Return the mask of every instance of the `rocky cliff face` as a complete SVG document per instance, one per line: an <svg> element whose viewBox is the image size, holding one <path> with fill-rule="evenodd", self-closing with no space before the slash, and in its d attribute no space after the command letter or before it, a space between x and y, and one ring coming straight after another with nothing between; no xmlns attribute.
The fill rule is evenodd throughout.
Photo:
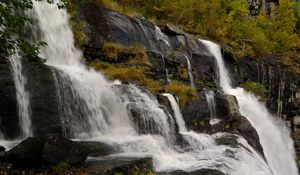
<svg viewBox="0 0 300 175"><path fill-rule="evenodd" d="M203 132L211 132L211 128L207 127L207 121L210 119L208 106L205 96L205 89L218 89L215 83L218 79L215 61L212 56L201 42L194 36L184 32L174 26L166 25L156 26L142 18L134 18L122 15L91 3L78 4L79 19L86 23L86 28L87 38L83 46L86 59L100 59L104 56L101 47L104 41L112 41L127 46L138 44L143 45L146 49L152 65L153 76L157 79L167 79L165 71L167 69L173 80L179 80L184 82L190 84L189 80L183 80L177 73L176 66L183 65L187 68L186 56L192 64L192 73L194 77L194 82L198 91L198 98L188 103L182 110L186 123L191 128ZM273 61L277 59L271 57L261 58L250 58L246 57L242 60L236 61L229 54L224 52L224 57L228 68L234 80L233 84L236 86L247 81L260 83L265 86L268 91L267 100L267 105L270 111L277 116L287 121L287 125L296 133L300 123L299 118L300 109L299 103L300 91L299 87L300 79L299 75L292 72L282 65ZM97 15L97 21L93 20Z"/></svg>
<svg viewBox="0 0 300 175"><path fill-rule="evenodd" d="M145 47L151 66L151 75L153 79L158 80L166 81L169 76L172 81L177 80L190 85L192 84L188 78L184 78L178 74L178 68L182 65L187 72L188 64L187 59L191 62L192 68L191 72L197 92L197 98L191 100L181 109L186 123L189 128L200 132L211 133L223 131L237 133L246 138L251 145L261 152L263 152L258 140L257 134L248 121L237 112L237 105L234 97L222 96L216 84L218 71L216 65L215 60L204 45L194 36L184 32L174 26L166 25L156 26L142 18L133 18L114 12L92 3L80 3L75 5L77 6L79 20L85 24L86 40L81 44L86 60L89 61L98 60L107 61L105 53L102 47L104 42L108 41L128 46L139 44ZM235 61L229 54L224 53L226 64L234 80L233 84L237 86L242 83L248 81L257 82L263 84L268 89L268 98L267 103L270 111L285 120L294 132L296 141L298 137L297 133L300 127L300 79L299 75L292 73L284 67L274 62L272 58L260 58L256 59L248 58L239 61ZM55 77L52 68L40 63L29 61L24 64L24 73L28 80L27 88L30 95L33 129L35 135L62 135L62 130L59 112L59 101L58 97ZM16 138L19 132L17 109L14 86L9 66L6 62L0 62L0 130L9 138ZM219 126L212 127L209 123L210 117L210 113L205 94L208 89L216 92L217 105L217 112L219 116L223 115L223 120ZM160 99L161 103L165 105L170 111L170 105L166 100Z"/></svg>

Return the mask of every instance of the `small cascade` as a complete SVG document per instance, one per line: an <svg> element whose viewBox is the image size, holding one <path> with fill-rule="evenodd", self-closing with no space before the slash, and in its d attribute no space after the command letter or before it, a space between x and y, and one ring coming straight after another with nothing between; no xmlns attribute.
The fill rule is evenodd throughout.
<svg viewBox="0 0 300 175"><path fill-rule="evenodd" d="M171 83L171 81L169 77L169 73L167 68L166 67L166 63L165 59L163 55L161 55L163 62L163 66L165 71L166 77L166 82L167 84Z"/></svg>
<svg viewBox="0 0 300 175"><path fill-rule="evenodd" d="M174 112L174 116L179 129L179 131L180 133L187 132L187 127L186 129L185 123L181 114L179 106L176 100L173 95L168 93L164 93L163 96L166 96L169 100L171 104L171 106Z"/></svg>
<svg viewBox="0 0 300 175"><path fill-rule="evenodd" d="M171 81L169 77L169 72L167 68L165 69L166 75L166 79L168 84L172 82Z"/></svg>
<svg viewBox="0 0 300 175"><path fill-rule="evenodd" d="M216 109L215 100L214 95L215 97L214 91L206 91L205 93L207 102L210 112L210 125L214 125L218 123L219 121L220 123L220 119L217 118L216 113Z"/></svg>
<svg viewBox="0 0 300 175"><path fill-rule="evenodd" d="M187 63L188 73L190 81L192 87L195 87L193 75L192 71L192 67L189 59L185 54L185 56Z"/></svg>
<svg viewBox="0 0 300 175"><path fill-rule="evenodd" d="M18 107L19 123L21 130L21 138L25 138L31 136L32 134L31 126L30 111L30 107L29 94L25 87L27 82L27 78L23 75L22 70L23 70L20 56L16 54L12 55L9 59L9 61L11 65L11 69L13 73L13 77L15 85L16 90L16 94Z"/></svg>
<svg viewBox="0 0 300 175"><path fill-rule="evenodd" d="M128 110L130 115L138 126L138 130L143 130L142 133L147 134L147 133L158 134L162 135L167 141L167 143L172 144L176 138L175 133L175 123L172 117L164 106L159 105L157 100L151 93L146 90L144 92L135 86L133 85L128 86L122 85L124 89L125 86L127 93L122 93L118 91L119 96L123 99L123 103L126 103L126 107Z"/></svg>
<svg viewBox="0 0 300 175"><path fill-rule="evenodd" d="M164 34L158 26L155 26L155 31L157 40L160 42L161 41L168 45L169 46L171 46L169 42L169 41L168 37Z"/></svg>
<svg viewBox="0 0 300 175"><path fill-rule="evenodd" d="M251 123L256 130L259 136L260 142L263 148L266 159L274 175L282 175L286 174L293 175L298 175L298 169L296 165L295 158L294 144L289 131L283 122L279 119L271 115L268 111L264 104L260 102L258 98L253 95L246 92L241 88L233 88L231 85L229 76L224 64L222 56L219 45L216 44L209 41L201 40L207 47L216 59L219 70L219 74L220 78L219 83L225 93L233 95L237 97L238 102L240 106L240 113L246 117Z"/></svg>

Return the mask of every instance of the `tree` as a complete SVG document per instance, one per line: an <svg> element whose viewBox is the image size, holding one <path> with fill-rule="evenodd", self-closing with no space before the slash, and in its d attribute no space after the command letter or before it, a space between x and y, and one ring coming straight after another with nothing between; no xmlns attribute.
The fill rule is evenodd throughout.
<svg viewBox="0 0 300 175"><path fill-rule="evenodd" d="M27 40L24 36L20 34L21 32L27 24L32 24L32 19L28 16L26 12L33 8L33 4L31 0L1 0L0 3L0 57L4 58L17 52L23 56L25 55L38 56L38 49L39 45L44 43L33 43ZM67 3L63 0L60 0L57 4L59 8L65 7ZM46 0L50 3L54 3L54 0Z"/></svg>

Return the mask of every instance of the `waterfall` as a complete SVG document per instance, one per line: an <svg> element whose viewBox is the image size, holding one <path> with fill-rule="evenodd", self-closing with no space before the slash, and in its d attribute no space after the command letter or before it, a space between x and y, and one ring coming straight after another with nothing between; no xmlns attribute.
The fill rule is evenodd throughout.
<svg viewBox="0 0 300 175"><path fill-rule="evenodd" d="M167 97L171 104L171 106L174 112L174 116L179 129L179 132L182 133L187 131L187 129L185 125L185 123L183 119L181 114L180 109L176 100L173 95L168 93L164 93L163 95Z"/></svg>
<svg viewBox="0 0 300 175"><path fill-rule="evenodd" d="M160 42L160 41L164 42L167 46L171 46L169 42L168 38L161 30L158 26L155 26L155 31L157 40Z"/></svg>
<svg viewBox="0 0 300 175"><path fill-rule="evenodd" d="M171 83L171 81L169 77L169 72L167 68L165 69L166 77L167 84Z"/></svg>
<svg viewBox="0 0 300 175"><path fill-rule="evenodd" d="M236 135L221 133L213 135L200 134L187 130L178 106L174 98L166 94L172 106L175 116L170 116L164 106L159 105L156 97L144 89L131 85L120 85L120 83L107 81L103 75L85 67L81 60L83 54L74 47L74 41L72 33L68 23L68 16L66 10L59 10L55 5L51 5L45 2L38 2L34 1L35 18L38 22L38 29L41 34L41 40L49 43L41 51L41 56L47 59L47 64L53 67L57 81L58 94L61 104L61 119L65 131L65 135L82 140L90 140L103 142L120 148L119 152L109 156L116 158L119 156L133 156L138 157L145 156L153 158L155 171L160 172L168 172L176 170L183 170L188 172L204 168L217 169L227 174L236 175L251 175L256 174L271 175L270 171L262 158L247 143L244 139ZM218 140L227 139L229 137L238 143L234 146L218 144ZM174 125L178 125L182 133L175 133ZM172 137L179 137L183 143L179 143Z"/></svg>
<svg viewBox="0 0 300 175"><path fill-rule="evenodd" d="M18 109L19 121L19 125L21 129L21 138L25 138L30 136L32 135L31 126L30 111L30 107L29 94L25 87L27 82L27 80L25 76L24 76L22 72L23 68L22 69L21 57L17 54L13 54L15 55L10 56L9 61L11 65L11 69L13 73L13 77L15 85Z"/></svg>
<svg viewBox="0 0 300 175"><path fill-rule="evenodd" d="M216 113L216 108L214 94L215 96L214 91L206 91L205 93L207 102L210 112L210 125L214 125L218 123L221 120L217 118Z"/></svg>
<svg viewBox="0 0 300 175"><path fill-rule="evenodd" d="M205 44L210 52L212 53L216 60L219 70L219 83L225 93L231 94L236 96L240 107L240 113L246 117L251 123L256 130L259 136L260 142L263 148L265 156L270 167L274 175L298 175L298 169L296 165L295 158L295 154L293 142L291 138L289 130L287 128L281 120L276 118L270 114L264 104L259 101L254 95L246 92L241 88L233 88L231 85L229 75L225 67L222 56L220 48L218 45L209 41L201 40L201 42Z"/></svg>
<svg viewBox="0 0 300 175"><path fill-rule="evenodd" d="M189 59L185 54L185 56L187 63L188 73L190 81L192 87L195 87L194 80L192 72L192 67Z"/></svg>
<svg viewBox="0 0 300 175"><path fill-rule="evenodd" d="M111 87L113 83L109 82L100 74L92 70L87 69L82 62L82 55L81 51L75 48L74 43L73 35L68 23L68 15L66 10L60 10L54 5L49 4L44 1L41 2L33 1L35 14L34 18L38 21L38 29L41 34L41 40L46 42L48 44L41 49L41 57L47 58L47 64L57 69L56 76L58 81L59 93L62 105L62 124L64 125L65 135L71 137L84 137L89 134L90 136L110 132L132 132L129 125L131 124L124 105L120 101L119 97L116 96ZM124 127L117 128L121 123Z"/></svg>

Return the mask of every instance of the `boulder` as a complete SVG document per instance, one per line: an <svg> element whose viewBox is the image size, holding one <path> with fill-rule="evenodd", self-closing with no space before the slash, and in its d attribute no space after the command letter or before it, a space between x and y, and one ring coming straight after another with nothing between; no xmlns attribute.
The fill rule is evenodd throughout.
<svg viewBox="0 0 300 175"><path fill-rule="evenodd" d="M69 164L76 164L84 162L87 156L86 148L77 143L62 137L58 136L51 136L49 137L31 137L24 140L20 144L13 148L4 155L2 159L3 161L12 163L15 167L39 167L43 165L49 164L57 164L61 162L65 162Z"/></svg>
<svg viewBox="0 0 300 175"><path fill-rule="evenodd" d="M83 163L86 159L88 154L84 146L70 140L60 137L52 136L54 137L49 137L46 141L43 149L41 154L42 154L43 161L44 160L51 163L56 164L60 163L61 162L65 162L71 165Z"/></svg>
<svg viewBox="0 0 300 175"><path fill-rule="evenodd" d="M222 94L217 94L215 95L216 109L216 114L217 118L222 119L227 119L233 117L234 115L239 114L239 108L238 103L236 97L232 95Z"/></svg>
<svg viewBox="0 0 300 175"><path fill-rule="evenodd" d="M105 156L110 154L115 153L119 151L119 149L115 147L114 146L99 142L87 141L79 141L75 143L77 143L83 146L85 149L88 155L89 156L96 157L101 156Z"/></svg>
<svg viewBox="0 0 300 175"><path fill-rule="evenodd" d="M0 152L5 152L6 149L4 149L6 148L0 145Z"/></svg>
<svg viewBox="0 0 300 175"><path fill-rule="evenodd" d="M211 169L199 169L201 170L191 171L193 172L188 172L180 170L164 173L160 173L157 175L225 175L225 174L217 170Z"/></svg>
<svg viewBox="0 0 300 175"><path fill-rule="evenodd" d="M151 158L143 158L123 157L109 157L102 160L93 161L95 160L89 161L87 161L86 165L85 165L83 170L88 174L99 174L103 175L122 174L138 174L142 175L147 174L154 174L153 163Z"/></svg>
<svg viewBox="0 0 300 175"><path fill-rule="evenodd" d="M40 166L40 165L45 163L43 159L42 160L41 152L43 149L46 138L38 137L32 137L26 139L6 153L5 158L7 161L18 167L35 167Z"/></svg>
<svg viewBox="0 0 300 175"><path fill-rule="evenodd" d="M251 124L245 117L240 115L241 114L238 114L234 116L234 117L227 121L227 124L226 131L236 133L240 135L246 139L249 145L250 145L257 151L262 155L264 155L263 150L263 149L260 143L258 134L254 127Z"/></svg>

